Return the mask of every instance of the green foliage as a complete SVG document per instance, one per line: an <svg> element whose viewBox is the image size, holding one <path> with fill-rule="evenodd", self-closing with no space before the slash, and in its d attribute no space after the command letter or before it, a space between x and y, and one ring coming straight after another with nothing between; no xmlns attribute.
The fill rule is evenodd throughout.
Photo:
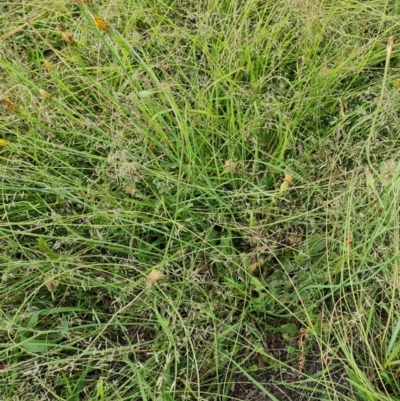
<svg viewBox="0 0 400 401"><path fill-rule="evenodd" d="M290 399L381 400L399 400L399 171L399 50L391 36L398 36L398 5L380 1L230 0L188 2L143 0L118 2L94 1L19 0L0 4L0 188L0 357L1 395L6 400L165 400Z"/></svg>

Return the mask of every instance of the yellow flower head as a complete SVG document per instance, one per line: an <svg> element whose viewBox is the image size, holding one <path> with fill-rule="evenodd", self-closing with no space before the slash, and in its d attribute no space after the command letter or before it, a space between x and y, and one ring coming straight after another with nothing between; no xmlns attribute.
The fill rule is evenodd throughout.
<svg viewBox="0 0 400 401"><path fill-rule="evenodd" d="M280 187L280 192L282 193L287 191L293 180L293 177L289 174L285 174L284 180L283 181Z"/></svg>
<svg viewBox="0 0 400 401"><path fill-rule="evenodd" d="M3 98L2 101L5 107L12 112L17 112L17 106L7 97L5 98Z"/></svg>
<svg viewBox="0 0 400 401"><path fill-rule="evenodd" d="M106 31L107 30L110 28L110 24L105 20L100 17L101 16L96 15L94 18L94 23L96 27L100 30Z"/></svg>
<svg viewBox="0 0 400 401"><path fill-rule="evenodd" d="M47 70L49 71L53 69L53 65L48 60L44 60L44 62L43 63L46 69Z"/></svg>
<svg viewBox="0 0 400 401"><path fill-rule="evenodd" d="M292 182L293 181L293 177L291 175L287 174L286 174L284 178L284 183L289 186Z"/></svg>
<svg viewBox="0 0 400 401"><path fill-rule="evenodd" d="M5 139L0 139L0 146L5 147L9 144L8 143Z"/></svg>

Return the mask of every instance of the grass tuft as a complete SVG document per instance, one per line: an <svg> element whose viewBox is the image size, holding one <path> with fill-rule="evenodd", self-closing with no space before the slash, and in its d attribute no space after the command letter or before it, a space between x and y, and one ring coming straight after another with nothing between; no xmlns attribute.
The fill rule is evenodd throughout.
<svg viewBox="0 0 400 401"><path fill-rule="evenodd" d="M0 391L4 400L239 400L400 400L399 221L400 188L399 95L398 5L376 0L305 1L213 0L193 2L148 0L116 2L96 1L20 0L0 3L0 250Z"/></svg>

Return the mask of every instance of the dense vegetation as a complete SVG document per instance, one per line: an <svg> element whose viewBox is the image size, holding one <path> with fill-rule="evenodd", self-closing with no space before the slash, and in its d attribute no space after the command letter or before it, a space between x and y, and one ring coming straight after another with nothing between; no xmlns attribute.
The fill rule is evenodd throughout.
<svg viewBox="0 0 400 401"><path fill-rule="evenodd" d="M400 36L399 2L384 0L174 0L9 0L0 3L0 196L0 392L2 400L176 401L181 400L400 400L399 216L400 174L400 54L395 39Z"/></svg>

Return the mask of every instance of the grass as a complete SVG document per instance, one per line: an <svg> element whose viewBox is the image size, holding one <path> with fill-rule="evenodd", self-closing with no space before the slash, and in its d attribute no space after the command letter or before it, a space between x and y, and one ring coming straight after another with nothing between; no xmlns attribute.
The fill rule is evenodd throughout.
<svg viewBox="0 0 400 401"><path fill-rule="evenodd" d="M0 391L4 400L120 401L125 400L400 400L399 219L399 158L400 54L395 39L400 31L398 2L382 1L230 0L187 2L176 0L102 1L18 0L0 4L0 71L1 75L0 156L1 197L0 244L1 281L0 288Z"/></svg>

